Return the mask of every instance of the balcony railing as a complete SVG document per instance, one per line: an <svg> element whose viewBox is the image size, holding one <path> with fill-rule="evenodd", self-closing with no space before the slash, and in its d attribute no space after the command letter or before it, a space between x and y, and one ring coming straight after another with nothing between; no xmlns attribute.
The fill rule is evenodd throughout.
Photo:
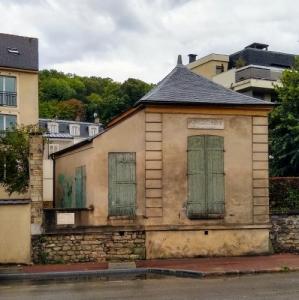
<svg viewBox="0 0 299 300"><path fill-rule="evenodd" d="M238 82L249 79L258 79L276 81L280 78L282 71L283 70L274 70L266 68L262 68L249 66L250 67L244 68L240 69L242 70L237 70L235 74L235 81Z"/></svg>
<svg viewBox="0 0 299 300"><path fill-rule="evenodd" d="M17 106L17 96L15 92L10 92L0 91L0 106Z"/></svg>

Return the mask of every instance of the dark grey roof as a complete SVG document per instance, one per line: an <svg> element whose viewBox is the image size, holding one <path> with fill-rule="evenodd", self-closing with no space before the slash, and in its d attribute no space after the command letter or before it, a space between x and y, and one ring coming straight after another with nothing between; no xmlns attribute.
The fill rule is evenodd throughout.
<svg viewBox="0 0 299 300"><path fill-rule="evenodd" d="M225 88L201 76L194 73L182 64L178 64L157 86L139 100L136 104L147 103L168 104L190 104L195 105L202 104L225 105L272 105L272 103L244 95Z"/></svg>
<svg viewBox="0 0 299 300"><path fill-rule="evenodd" d="M39 119L39 127L47 131L48 128L47 125L49 122L53 122L58 123L59 133L49 133L47 132L43 135L50 138L76 138L81 137L85 138L89 137L89 132L88 127L92 125L94 126L98 126L99 128L99 134L102 130L103 132L103 127L101 123L97 124L97 123L84 122L72 121L65 120L49 119L41 119L43 118ZM73 124L80 125L80 136L74 136L70 135L70 124Z"/></svg>
<svg viewBox="0 0 299 300"><path fill-rule="evenodd" d="M14 68L19 69L38 71L39 66L38 65L38 39L29 37L18 36L14 35L0 33L0 67Z"/></svg>
<svg viewBox="0 0 299 300"><path fill-rule="evenodd" d="M245 65L257 65L269 67L273 67L290 68L294 65L295 59L295 55L279 52L273 51L269 51L261 49L255 48L247 47L242 50L232 54L229 57L229 68L235 68L238 60L241 59L245 62Z"/></svg>

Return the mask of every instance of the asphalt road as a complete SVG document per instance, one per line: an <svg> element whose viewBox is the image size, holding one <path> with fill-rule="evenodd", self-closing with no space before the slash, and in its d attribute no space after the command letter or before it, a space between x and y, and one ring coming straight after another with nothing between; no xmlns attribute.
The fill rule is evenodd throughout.
<svg viewBox="0 0 299 300"><path fill-rule="evenodd" d="M280 299L299 299L299 273L278 273L274 274L254 275L249 276L203 279L180 278L170 277L158 279L116 280L104 281L99 279L55 282L29 283L10 283L0 284L0 299L7 299L11 300L16 299L28 300L35 299L50 300L69 299L74 300L81 299L85 300L96 299L131 299L129 300L140 299L144 300L151 299L170 299L174 300L179 299L206 299L210 300L219 299L223 300L227 299L231 300L240 299L261 299L265 300L269 299L273 300Z"/></svg>

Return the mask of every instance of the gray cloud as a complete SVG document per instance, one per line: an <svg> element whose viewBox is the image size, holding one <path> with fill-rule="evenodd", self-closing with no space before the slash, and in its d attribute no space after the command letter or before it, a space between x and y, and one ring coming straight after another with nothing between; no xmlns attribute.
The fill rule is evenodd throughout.
<svg viewBox="0 0 299 300"><path fill-rule="evenodd" d="M270 49L287 52L298 53L298 47L299 7L296 0L253 0L249 1L231 0L103 0L0 0L0 8L1 12L0 27L2 32L39 37L40 46L40 56L41 68L55 68L67 72L73 72L84 75L108 76L121 81L129 77L135 77L148 81L156 82L162 77L174 66L177 54L183 54L186 62L186 55L191 52L202 56L211 52L222 53L231 53L240 49L253 41L264 42L270 44Z"/></svg>

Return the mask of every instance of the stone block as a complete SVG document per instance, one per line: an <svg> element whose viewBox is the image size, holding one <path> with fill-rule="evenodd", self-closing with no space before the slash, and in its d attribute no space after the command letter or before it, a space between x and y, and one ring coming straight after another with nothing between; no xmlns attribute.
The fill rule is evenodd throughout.
<svg viewBox="0 0 299 300"><path fill-rule="evenodd" d="M254 215L254 223L257 224L268 224L269 222L269 215L267 214L263 215Z"/></svg>
<svg viewBox="0 0 299 300"><path fill-rule="evenodd" d="M253 125L268 125L268 118L266 117L253 117Z"/></svg>
<svg viewBox="0 0 299 300"><path fill-rule="evenodd" d="M159 179L147 179L146 182L146 188L161 188L162 186L162 181Z"/></svg>
<svg viewBox="0 0 299 300"><path fill-rule="evenodd" d="M162 217L163 215L163 209L161 208L146 208L146 216L149 217Z"/></svg>
<svg viewBox="0 0 299 300"><path fill-rule="evenodd" d="M268 161L268 153L266 152L264 153L260 152L255 152L257 153L253 153L253 161Z"/></svg>
<svg viewBox="0 0 299 300"><path fill-rule="evenodd" d="M146 122L153 122L151 123L158 122L162 122L162 114L158 113L146 113L145 118Z"/></svg>
<svg viewBox="0 0 299 300"><path fill-rule="evenodd" d="M162 152L160 151L147 151L146 150L145 155L146 160L162 160Z"/></svg>
<svg viewBox="0 0 299 300"><path fill-rule="evenodd" d="M162 161L146 161L146 169L149 170L161 170L162 168Z"/></svg>
<svg viewBox="0 0 299 300"><path fill-rule="evenodd" d="M254 197L259 196L265 197L269 196L269 189L267 188L253 188L253 195Z"/></svg>
<svg viewBox="0 0 299 300"><path fill-rule="evenodd" d="M146 131L157 132L161 132L162 130L162 123L146 123Z"/></svg>
<svg viewBox="0 0 299 300"><path fill-rule="evenodd" d="M253 170L253 179L268 179L269 174L268 170Z"/></svg>
<svg viewBox="0 0 299 300"><path fill-rule="evenodd" d="M146 170L145 177L146 175L146 179L162 179L162 170Z"/></svg>
<svg viewBox="0 0 299 300"><path fill-rule="evenodd" d="M264 134L254 134L253 137L253 143L268 143L268 135Z"/></svg>
<svg viewBox="0 0 299 300"><path fill-rule="evenodd" d="M267 153L268 151L268 144L266 143L262 144L264 143L253 143L253 152L263 152Z"/></svg>
<svg viewBox="0 0 299 300"><path fill-rule="evenodd" d="M162 141L162 133L160 132L147 132L146 131L145 136L146 141Z"/></svg>
<svg viewBox="0 0 299 300"><path fill-rule="evenodd" d="M146 189L146 197L151 198L161 198L162 196L162 190L160 189Z"/></svg>
<svg viewBox="0 0 299 300"><path fill-rule="evenodd" d="M269 187L269 180L265 179L253 179L253 187L256 188L262 187L267 188Z"/></svg>
<svg viewBox="0 0 299 300"><path fill-rule="evenodd" d="M146 150L152 151L157 150L162 150L162 143L160 142L154 142L146 141Z"/></svg>
<svg viewBox="0 0 299 300"><path fill-rule="evenodd" d="M260 206L254 206L254 216L261 215L268 215L269 213L269 206L267 205L261 206L263 205L258 205Z"/></svg>
<svg viewBox="0 0 299 300"><path fill-rule="evenodd" d="M269 203L269 198L267 197L254 197L253 199L254 205L267 205L268 207Z"/></svg>
<svg viewBox="0 0 299 300"><path fill-rule="evenodd" d="M268 134L268 126L266 125L253 125L253 134Z"/></svg>
<svg viewBox="0 0 299 300"><path fill-rule="evenodd" d="M146 198L146 207L149 208L156 207L157 209L157 207L161 208L162 206L162 198Z"/></svg>
<svg viewBox="0 0 299 300"><path fill-rule="evenodd" d="M253 169L256 170L268 170L268 162L266 161L253 161Z"/></svg>

